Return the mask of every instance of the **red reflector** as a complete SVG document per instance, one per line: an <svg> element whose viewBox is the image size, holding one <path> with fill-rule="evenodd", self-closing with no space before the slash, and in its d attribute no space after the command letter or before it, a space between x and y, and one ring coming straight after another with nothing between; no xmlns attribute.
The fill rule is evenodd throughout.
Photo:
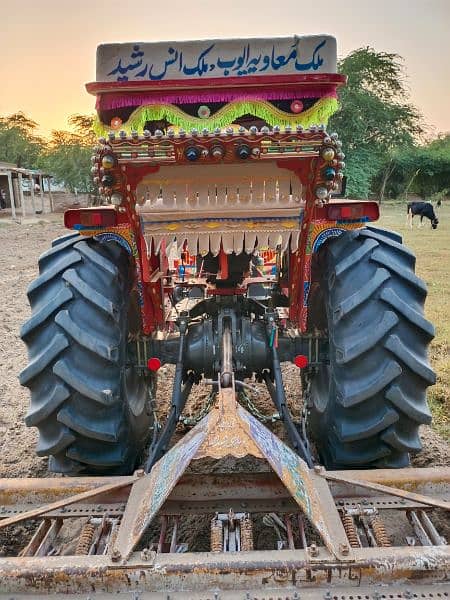
<svg viewBox="0 0 450 600"><path fill-rule="evenodd" d="M294 361L293 361L296 366L301 369L306 367L308 364L308 357L305 355L297 355L296 357L295 355Z"/></svg>
<svg viewBox="0 0 450 600"><path fill-rule="evenodd" d="M103 208L73 209L67 210L64 214L64 223L66 228L81 229L88 227L102 227L115 226L117 223L117 211L113 208Z"/></svg>
<svg viewBox="0 0 450 600"><path fill-rule="evenodd" d="M343 206L341 209L341 217L344 218L351 218L352 216L352 208L348 206Z"/></svg>
<svg viewBox="0 0 450 600"><path fill-rule="evenodd" d="M161 366L161 362L159 358L155 357L151 357L147 362L147 366L149 370L155 372L159 370Z"/></svg>

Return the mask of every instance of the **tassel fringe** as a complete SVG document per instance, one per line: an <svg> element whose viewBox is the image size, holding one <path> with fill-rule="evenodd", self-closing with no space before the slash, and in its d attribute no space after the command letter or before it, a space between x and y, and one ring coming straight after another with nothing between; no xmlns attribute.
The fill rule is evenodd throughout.
<svg viewBox="0 0 450 600"><path fill-rule="evenodd" d="M127 122L122 124L120 128L129 134L133 131L142 132L147 121L155 121L166 120L173 126L188 131L192 129L214 131L214 129L229 126L237 119L248 114L264 120L268 125L293 126L300 125L305 128L315 125L327 124L328 120L338 109L338 100L334 97L327 97L319 100L314 106L299 114L290 114L278 109L268 102L263 100L255 100L235 101L226 105L213 115L205 119L193 117L174 105L158 104L142 106L136 109L130 116ZM97 117L92 127L98 136L107 135L113 129L101 123Z"/></svg>

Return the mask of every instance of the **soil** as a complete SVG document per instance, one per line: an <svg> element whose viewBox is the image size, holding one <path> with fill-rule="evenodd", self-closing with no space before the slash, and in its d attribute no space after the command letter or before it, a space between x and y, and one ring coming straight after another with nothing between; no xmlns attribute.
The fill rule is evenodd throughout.
<svg viewBox="0 0 450 600"><path fill-rule="evenodd" d="M0 477L45 477L50 476L47 470L47 459L35 456L36 430L25 426L24 420L28 407L28 390L20 386L17 375L27 364L26 349L19 336L20 325L29 317L30 311L26 296L27 285L37 276L37 258L50 246L52 239L66 233L60 215L47 215L41 220L25 221L21 224L0 221L0 247L2 256L0 286L0 297L2 301L0 330ZM413 466L450 466L450 446L431 427L422 427L423 451L413 459ZM284 377L289 404L298 404L299 390L299 371L292 365L283 365ZM158 396L161 405L166 405L170 398L172 367L161 368L162 375L159 379ZM195 390L187 408L187 412L196 412L206 400L209 392L207 388L198 386ZM258 408L264 415L270 415L275 411L267 394L262 394L257 403ZM275 423L272 427L275 433L282 436L281 424ZM15 529L16 538L26 531L26 527L22 526ZM232 461L227 461L227 467L233 470L240 467Z"/></svg>

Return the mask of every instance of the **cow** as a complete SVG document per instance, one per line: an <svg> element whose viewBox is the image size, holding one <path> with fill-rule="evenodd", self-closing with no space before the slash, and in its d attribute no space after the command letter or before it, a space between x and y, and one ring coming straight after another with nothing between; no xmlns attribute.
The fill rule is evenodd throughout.
<svg viewBox="0 0 450 600"><path fill-rule="evenodd" d="M431 228L436 229L439 222L436 216L434 211L433 206L430 202L409 202L407 205L407 221L410 225L411 230L413 227L413 219L416 215L420 216L420 222L419 227L422 227L422 222L424 217L428 218L431 222Z"/></svg>

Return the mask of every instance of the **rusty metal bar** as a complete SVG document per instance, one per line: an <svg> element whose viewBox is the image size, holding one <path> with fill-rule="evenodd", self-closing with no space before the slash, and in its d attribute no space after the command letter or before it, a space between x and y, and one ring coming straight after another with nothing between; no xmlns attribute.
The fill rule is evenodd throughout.
<svg viewBox="0 0 450 600"><path fill-rule="evenodd" d="M428 536L434 545L441 545L447 543L445 539L439 535L434 525L424 510L418 510L417 515L420 521Z"/></svg>
<svg viewBox="0 0 450 600"><path fill-rule="evenodd" d="M423 527L415 511L407 511L407 517L412 527L417 538L422 546L431 546L433 545L427 533Z"/></svg>
<svg viewBox="0 0 450 600"><path fill-rule="evenodd" d="M391 487L363 479L364 475L363 474L361 479L351 479L351 478L327 471L324 470L319 472L326 480L350 484L351 485L366 488L380 492L384 494L389 494L421 503L426 505L444 509L445 510L450 510L450 502L433 498L429 496Z"/></svg>
<svg viewBox="0 0 450 600"><path fill-rule="evenodd" d="M0 522L0 529L27 519L32 519L54 510L85 500L90 499L99 494L117 490L126 486L130 485L138 480L138 477L125 477L121 481L97 487L89 490L40 507L5 519Z"/></svg>
<svg viewBox="0 0 450 600"><path fill-rule="evenodd" d="M26 557L30 556L34 556L37 550L41 544L51 526L51 519L44 519L40 524L38 528L30 541L26 547L21 551L20 556Z"/></svg>

